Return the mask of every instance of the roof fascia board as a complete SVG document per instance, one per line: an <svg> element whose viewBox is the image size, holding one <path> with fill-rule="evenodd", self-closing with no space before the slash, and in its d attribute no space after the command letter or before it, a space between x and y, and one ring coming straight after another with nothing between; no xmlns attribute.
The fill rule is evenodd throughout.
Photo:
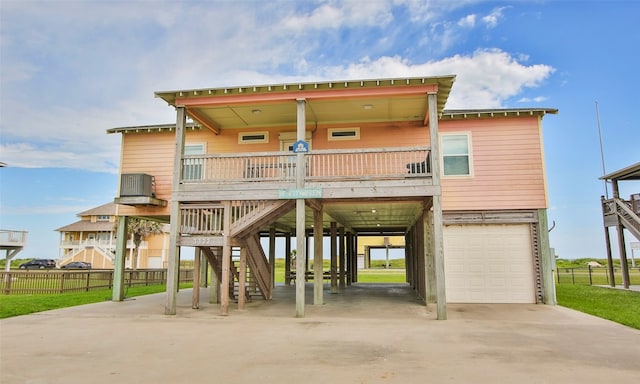
<svg viewBox="0 0 640 384"><path fill-rule="evenodd" d="M426 84L418 86L395 87L350 89L338 89L314 91L304 91L281 92L269 94L265 93L212 96L197 97L177 97L174 102L174 106L199 107L224 105L235 104L233 105L243 104L292 101L302 98L306 99L310 101L317 100L345 99L350 98L381 97L418 95L438 92L438 84Z"/></svg>

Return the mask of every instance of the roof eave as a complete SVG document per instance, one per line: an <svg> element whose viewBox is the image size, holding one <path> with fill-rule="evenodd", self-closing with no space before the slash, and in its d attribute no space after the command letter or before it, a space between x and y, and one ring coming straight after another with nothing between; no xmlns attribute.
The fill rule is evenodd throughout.
<svg viewBox="0 0 640 384"><path fill-rule="evenodd" d="M640 162L639 162L632 165L602 176L598 179L603 180L640 180Z"/></svg>

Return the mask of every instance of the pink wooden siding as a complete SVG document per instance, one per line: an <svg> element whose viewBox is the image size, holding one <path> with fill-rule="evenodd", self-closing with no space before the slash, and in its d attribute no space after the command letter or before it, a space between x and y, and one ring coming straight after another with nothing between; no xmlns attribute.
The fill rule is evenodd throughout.
<svg viewBox="0 0 640 384"><path fill-rule="evenodd" d="M122 147L121 174L144 173L155 176L156 192L156 198L171 201L172 177L175 136L174 132L128 133L123 135ZM169 215L169 207L134 207L118 205L118 215Z"/></svg>
<svg viewBox="0 0 640 384"><path fill-rule="evenodd" d="M539 117L520 117L515 118L474 119L439 122L440 133L469 133L471 143L472 175L460 177L442 177L443 210L537 209L547 207ZM312 129L312 149L380 148L430 145L429 129L410 123L400 123L395 125L375 124L324 125ZM122 156L122 173L147 173L156 177L156 197L170 201L171 195L175 132L124 133ZM186 132L186 144L205 144L207 153L238 153L276 151L280 150L279 132L294 132L292 127L273 127L264 129L240 130L223 130L219 136L206 129ZM349 128L360 127L360 139L328 141L328 130L332 128ZM119 214L169 215L169 207L134 208L120 205ZM269 143L238 144L238 133L259 132L269 132Z"/></svg>
<svg viewBox="0 0 640 384"><path fill-rule="evenodd" d="M459 177L443 177L442 182L443 210L530 209L547 208L539 118L535 117L521 118L480 119L470 120L446 121L440 122L440 133L470 133L472 166L472 175Z"/></svg>

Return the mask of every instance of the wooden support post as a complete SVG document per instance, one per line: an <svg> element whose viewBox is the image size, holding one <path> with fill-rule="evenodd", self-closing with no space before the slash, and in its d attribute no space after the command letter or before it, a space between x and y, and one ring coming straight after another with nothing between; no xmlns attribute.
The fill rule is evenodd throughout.
<svg viewBox="0 0 640 384"><path fill-rule="evenodd" d="M541 265L543 297L544 303L550 305L557 305L555 286L553 273L554 257L551 253L549 238L548 222L546 209L538 209L539 248Z"/></svg>
<svg viewBox="0 0 640 384"><path fill-rule="evenodd" d="M626 254L626 247L624 235L624 227L619 214L616 213L616 230L617 234L619 251L623 286L626 289L628 289L630 284L630 279ZM618 209L617 207L620 198L618 180L613 178L611 181L613 195L614 205L614 209L617 213Z"/></svg>
<svg viewBox="0 0 640 384"><path fill-rule="evenodd" d="M199 254L201 259L201 263L199 271L200 275L200 286L204 288L208 286L209 281L208 276L208 261L205 256L204 258L203 256L203 252L201 247L197 247L196 250L196 254Z"/></svg>
<svg viewBox="0 0 640 384"><path fill-rule="evenodd" d="M231 201L224 201L224 208L223 231L224 232L223 239L222 266L220 295L221 297L221 316L228 316L229 310L229 304L230 296L229 298L230 278L231 256L231 238L229 234L231 226Z"/></svg>
<svg viewBox="0 0 640 384"><path fill-rule="evenodd" d="M197 247L194 256L194 272L193 279L192 302L192 309L199 309L200 295L200 286L201 280L200 282L201 275L200 271L201 267L201 262L202 258L200 249Z"/></svg>
<svg viewBox="0 0 640 384"><path fill-rule="evenodd" d="M211 280L209 296L209 303L214 304L220 304L220 286L221 282L218 278L218 276L215 270L216 266L210 263L210 270Z"/></svg>
<svg viewBox="0 0 640 384"><path fill-rule="evenodd" d="M240 250L239 275L238 300L238 310L244 310L246 299L246 282L247 260L247 248L243 246Z"/></svg>
<svg viewBox="0 0 640 384"><path fill-rule="evenodd" d="M275 286L275 275L276 245L275 246L276 240L276 235L275 228L273 227L269 229L269 257L268 255L271 280L271 285L273 289Z"/></svg>
<svg viewBox="0 0 640 384"><path fill-rule="evenodd" d="M331 286L330 293L338 293L338 280L337 271L338 261L337 238L337 222L331 222L330 225L330 266Z"/></svg>
<svg viewBox="0 0 640 384"><path fill-rule="evenodd" d="M167 301L165 307L165 315L176 315L176 295L179 284L180 235L181 211L180 201L172 201L170 211L170 221L172 224L170 227L170 239L169 254L167 272L167 285L166 289L167 295ZM179 188L182 175L182 158L184 154L184 149L186 118L186 111L184 107L176 107L177 115L174 148L174 156L172 182L172 191L177 192Z"/></svg>
<svg viewBox="0 0 640 384"><path fill-rule="evenodd" d="M296 255L296 278L295 282L296 288L296 317L304 317L305 295L306 252L305 249L305 205L303 198L296 200L296 246L297 250Z"/></svg>
<svg viewBox="0 0 640 384"><path fill-rule="evenodd" d="M304 317L305 297L305 283L306 261L307 254L305 246L306 228L305 199L296 199L296 241L297 245L296 268L296 317ZM305 113L306 103L305 99L296 99L297 107L297 140L305 140L306 122L306 117ZM304 188L306 170L304 153L296 153L296 187L300 189Z"/></svg>
<svg viewBox="0 0 640 384"><path fill-rule="evenodd" d="M314 305L323 305L323 263L323 211L321 206L319 210L314 210Z"/></svg>
<svg viewBox="0 0 640 384"><path fill-rule="evenodd" d="M346 265L345 263L346 269L346 286L350 286L352 282L352 269L353 265L352 261L353 257L353 236L351 232L346 234Z"/></svg>
<svg viewBox="0 0 640 384"><path fill-rule="evenodd" d="M345 231L344 227L339 227L339 265L340 271L339 275L340 277L339 282L339 286L340 290L344 290L346 285L346 259L345 236Z"/></svg>
<svg viewBox="0 0 640 384"><path fill-rule="evenodd" d="M124 261L126 249L127 237L127 232L128 218L125 216L118 216L116 247L116 251L114 268L112 298L113 301L120 301L124 300Z"/></svg>
<svg viewBox="0 0 640 384"><path fill-rule="evenodd" d="M443 244L443 216L441 191L433 197L433 249L436 283L437 309L437 319L444 320L447 318L446 309L446 297ZM432 180L434 185L441 186L440 156L438 126L437 99L437 93L433 92L427 95L429 119L428 121L430 132L431 160Z"/></svg>
<svg viewBox="0 0 640 384"><path fill-rule="evenodd" d="M305 233L305 240L304 245L305 253L305 272L310 270L311 269L310 258L310 237L306 234L306 230Z"/></svg>
<svg viewBox="0 0 640 384"><path fill-rule="evenodd" d="M616 282L614 270L612 252L610 234L609 229L605 224L604 228L606 245L607 257L608 268L609 278L609 282L611 287L616 287Z"/></svg>
<svg viewBox="0 0 640 384"><path fill-rule="evenodd" d="M352 258L352 282L358 282L358 256L359 258L358 251L358 237L355 233L351 235L353 239L352 244L353 249L352 250L353 257Z"/></svg>
<svg viewBox="0 0 640 384"><path fill-rule="evenodd" d="M289 286L291 282L290 276L291 272L291 235L288 233L286 233L285 236L285 286Z"/></svg>
<svg viewBox="0 0 640 384"><path fill-rule="evenodd" d="M619 250L621 271L622 275L622 281L624 289L629 289L630 280L627 257L626 256L626 248L624 232L623 230L624 228L619 216L617 216L617 222L616 229L617 233Z"/></svg>

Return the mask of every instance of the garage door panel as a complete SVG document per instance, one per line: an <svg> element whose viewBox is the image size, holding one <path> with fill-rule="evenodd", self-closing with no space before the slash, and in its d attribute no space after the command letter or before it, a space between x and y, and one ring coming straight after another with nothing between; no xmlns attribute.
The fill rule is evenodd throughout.
<svg viewBox="0 0 640 384"><path fill-rule="evenodd" d="M505 224L503 225L458 225L445 227L444 238L445 276L448 303L535 303L535 291L533 262L529 224Z"/></svg>

